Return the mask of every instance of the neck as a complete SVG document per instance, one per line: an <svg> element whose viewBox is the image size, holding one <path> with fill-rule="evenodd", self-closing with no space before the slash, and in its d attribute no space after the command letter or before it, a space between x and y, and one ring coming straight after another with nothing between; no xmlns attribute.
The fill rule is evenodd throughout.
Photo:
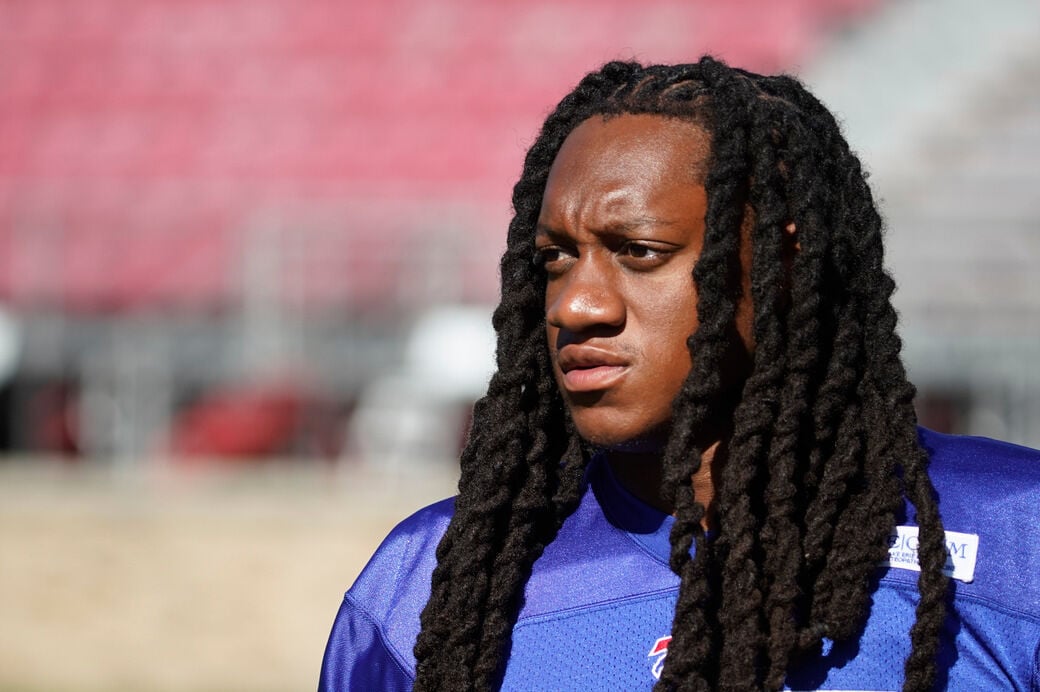
<svg viewBox="0 0 1040 692"><path fill-rule="evenodd" d="M616 479L639 500L665 513L674 514L674 507L666 501L662 492L663 466L662 450L645 451L617 448L606 451L606 458ZM690 477L695 499L707 509L701 524L706 531L715 529L714 481L712 474L713 466L720 443L716 441L705 448L702 454L700 469Z"/></svg>

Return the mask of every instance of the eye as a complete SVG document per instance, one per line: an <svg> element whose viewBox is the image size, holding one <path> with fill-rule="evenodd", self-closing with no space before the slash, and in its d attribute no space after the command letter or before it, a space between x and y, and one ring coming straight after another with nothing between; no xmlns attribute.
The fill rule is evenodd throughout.
<svg viewBox="0 0 1040 692"><path fill-rule="evenodd" d="M540 247L535 249L533 260L535 264L542 266L558 259L560 254L559 248L548 246L550 247Z"/></svg>
<svg viewBox="0 0 1040 692"><path fill-rule="evenodd" d="M626 241L618 250L621 261L636 269L646 269L653 268L663 263L674 250L674 248L644 241Z"/></svg>
<svg viewBox="0 0 1040 692"><path fill-rule="evenodd" d="M544 245L546 246L536 247L533 258L533 263L544 270L551 275L562 273L566 268L570 260L573 259L573 254L562 247L557 245Z"/></svg>
<svg viewBox="0 0 1040 692"><path fill-rule="evenodd" d="M637 243L627 243L623 249L623 253L631 257L639 259L650 257L654 257L656 254L656 250L648 245Z"/></svg>

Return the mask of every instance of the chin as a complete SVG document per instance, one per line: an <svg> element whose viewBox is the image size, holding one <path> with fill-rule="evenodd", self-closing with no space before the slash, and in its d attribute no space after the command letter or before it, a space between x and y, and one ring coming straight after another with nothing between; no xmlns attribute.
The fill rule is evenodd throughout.
<svg viewBox="0 0 1040 692"><path fill-rule="evenodd" d="M613 443L608 445L596 445L598 449L610 452L619 452L635 454L662 454L666 444L666 439L655 436L644 436Z"/></svg>
<svg viewBox="0 0 1040 692"><path fill-rule="evenodd" d="M578 432L585 442L596 450L646 454L651 453L663 453L668 437L668 431L663 427L630 435L620 434L618 430L600 431L583 430L581 425L577 425Z"/></svg>
<svg viewBox="0 0 1040 692"><path fill-rule="evenodd" d="M568 410L576 431L586 443L594 448L603 450L661 452L666 445L670 431L670 408L662 409L638 408L628 405L609 405L581 406L570 400Z"/></svg>

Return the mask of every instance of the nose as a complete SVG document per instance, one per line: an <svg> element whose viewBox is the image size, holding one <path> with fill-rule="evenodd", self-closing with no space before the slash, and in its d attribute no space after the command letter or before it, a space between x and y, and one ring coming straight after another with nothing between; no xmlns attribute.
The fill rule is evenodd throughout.
<svg viewBox="0 0 1040 692"><path fill-rule="evenodd" d="M618 277L604 264L609 264L609 260L586 255L577 260L567 272L548 281L546 297L546 319L550 325L564 331L580 334L599 329L616 329L624 324L626 314L625 303Z"/></svg>

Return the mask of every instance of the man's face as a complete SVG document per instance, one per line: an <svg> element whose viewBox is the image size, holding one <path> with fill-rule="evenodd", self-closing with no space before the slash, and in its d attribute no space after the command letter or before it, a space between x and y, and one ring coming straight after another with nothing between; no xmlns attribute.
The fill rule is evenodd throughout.
<svg viewBox="0 0 1040 692"><path fill-rule="evenodd" d="M548 275L545 303L548 344L556 380L581 436L594 444L607 447L629 442L658 441L667 430L672 404L692 365L686 340L698 326L692 271L703 244L706 195L702 182L710 140L703 130L691 123L647 115L625 115L606 120L596 116L582 123L567 137L552 166L543 197L535 244Z"/></svg>

